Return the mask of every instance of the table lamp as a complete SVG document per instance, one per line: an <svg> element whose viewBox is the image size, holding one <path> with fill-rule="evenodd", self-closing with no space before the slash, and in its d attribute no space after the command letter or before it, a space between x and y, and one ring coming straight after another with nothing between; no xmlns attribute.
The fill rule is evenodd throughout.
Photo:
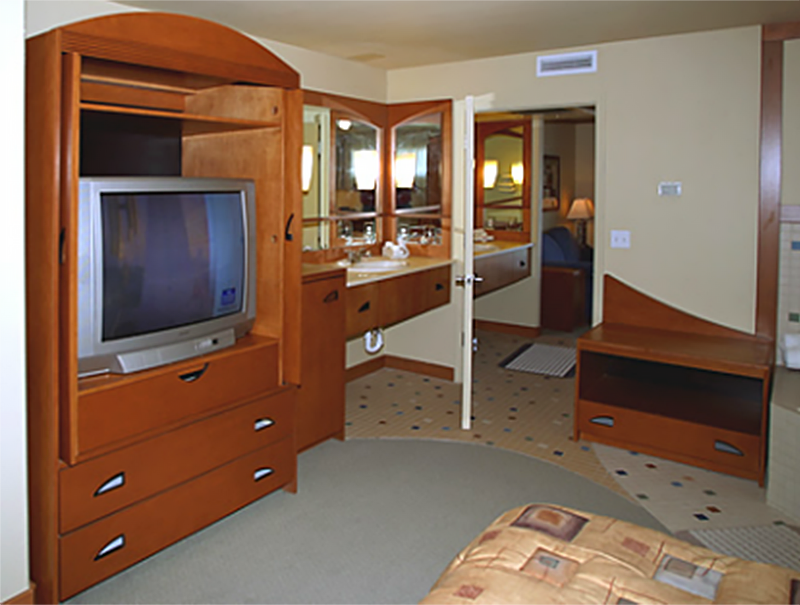
<svg viewBox="0 0 800 605"><path fill-rule="evenodd" d="M566 218L569 220L573 220L577 221L576 226L576 234L578 242L581 247L586 247L586 221L592 218L594 213L592 201L588 198L576 198L572 203Z"/></svg>

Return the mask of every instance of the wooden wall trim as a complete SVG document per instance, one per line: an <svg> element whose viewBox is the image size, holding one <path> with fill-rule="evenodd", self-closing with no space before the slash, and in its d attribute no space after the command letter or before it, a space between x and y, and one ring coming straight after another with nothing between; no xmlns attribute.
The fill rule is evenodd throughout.
<svg viewBox="0 0 800 605"><path fill-rule="evenodd" d="M763 41L782 41L800 38L800 22L791 22L789 23L784 23L770 24L763 26Z"/></svg>
<svg viewBox="0 0 800 605"><path fill-rule="evenodd" d="M541 335L541 327L535 327L477 319L473 321L475 329L502 333L521 336L528 338L535 338Z"/></svg>
<svg viewBox="0 0 800 605"><path fill-rule="evenodd" d="M35 590L35 585L30 585L29 588L13 597L8 600L4 601L2 605L33 605L35 602L34 598Z"/></svg>
<svg viewBox="0 0 800 605"><path fill-rule="evenodd" d="M391 368L408 371L449 381L453 381L454 375L454 368L442 365L389 355L385 355L385 366Z"/></svg>
<svg viewBox="0 0 800 605"><path fill-rule="evenodd" d="M382 355L346 369L346 382L350 382L386 367L412 372L445 380L453 381L454 377L454 368L446 366L390 355Z"/></svg>
<svg viewBox="0 0 800 605"><path fill-rule="evenodd" d="M760 123L759 212L757 255L755 334L774 341L777 321L778 266L780 222L782 117L783 59L783 41L766 39L766 26L763 33L761 60L761 118Z"/></svg>

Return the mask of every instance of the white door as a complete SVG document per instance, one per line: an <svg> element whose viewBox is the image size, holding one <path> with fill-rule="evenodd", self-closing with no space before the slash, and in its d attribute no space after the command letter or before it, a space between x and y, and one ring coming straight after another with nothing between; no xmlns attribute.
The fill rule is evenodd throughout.
<svg viewBox="0 0 800 605"><path fill-rule="evenodd" d="M473 372L473 311L474 301L473 297L475 277L474 272L474 250L473 241L474 219L474 173L475 167L474 138L475 110L474 98L469 96L465 99L463 148L464 152L464 176L463 189L464 193L463 216L463 274L457 277L457 283L461 288L463 307L461 352L462 364L461 427L466 430L471 428Z"/></svg>

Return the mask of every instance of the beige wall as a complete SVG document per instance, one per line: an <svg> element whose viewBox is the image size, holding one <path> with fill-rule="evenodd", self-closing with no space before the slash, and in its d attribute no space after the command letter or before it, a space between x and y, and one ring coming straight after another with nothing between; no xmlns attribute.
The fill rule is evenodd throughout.
<svg viewBox="0 0 800 605"><path fill-rule="evenodd" d="M800 40L793 40L784 43L784 86L783 109L783 138L782 187L782 204L789 205L800 205L800 171L798 167L800 163Z"/></svg>
<svg viewBox="0 0 800 605"><path fill-rule="evenodd" d="M24 6L22 0L12 0L0 4L0 53L3 57L4 91L1 104L6 121L1 152L0 169L4 186L4 203L0 205L0 275L4 288L0 318L0 382L2 386L2 404L0 408L0 537L0 602L5 602L29 588L27 524L27 445L26 434L24 252L24 167L21 151L24 144L24 48L23 24Z"/></svg>
<svg viewBox="0 0 800 605"><path fill-rule="evenodd" d="M753 331L754 321L756 242L760 33L758 26L599 45L599 73L567 77L535 78L535 53L389 72L388 95L390 102L436 97L461 98L469 94L493 94L493 110L560 107L565 105L592 104L597 106L597 147L596 184L598 215L595 222L598 233L596 253L597 273L609 272L658 299L699 316L740 330ZM607 234L610 229L631 230L631 250L608 249ZM682 181L684 193L681 198L658 198L658 181ZM455 180L463 178L462 166L455 164Z"/></svg>

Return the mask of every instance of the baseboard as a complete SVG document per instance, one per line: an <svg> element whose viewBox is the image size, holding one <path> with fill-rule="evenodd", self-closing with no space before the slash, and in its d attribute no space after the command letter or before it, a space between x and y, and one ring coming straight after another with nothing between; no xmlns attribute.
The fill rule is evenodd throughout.
<svg viewBox="0 0 800 605"><path fill-rule="evenodd" d="M524 326L520 325L476 319L473 326L477 329L515 335L522 336L528 338L535 338L541 335L541 327L536 327Z"/></svg>
<svg viewBox="0 0 800 605"><path fill-rule="evenodd" d="M453 381L454 377L454 369L451 367L399 357L389 355L385 355L385 366L412 372L445 380Z"/></svg>
<svg viewBox="0 0 800 605"><path fill-rule="evenodd" d="M446 366L389 355L383 355L346 369L345 376L346 382L350 382L357 379L374 372L385 367L389 367L445 380L453 381L455 372L453 368Z"/></svg>
<svg viewBox="0 0 800 605"><path fill-rule="evenodd" d="M385 367L385 356L381 356L369 360L357 365L350 367L345 370L345 381L350 382L357 379L374 372Z"/></svg>
<svg viewBox="0 0 800 605"><path fill-rule="evenodd" d="M35 586L31 585L28 589L6 601L3 601L2 605L33 605L35 602L34 596L35 590Z"/></svg>

